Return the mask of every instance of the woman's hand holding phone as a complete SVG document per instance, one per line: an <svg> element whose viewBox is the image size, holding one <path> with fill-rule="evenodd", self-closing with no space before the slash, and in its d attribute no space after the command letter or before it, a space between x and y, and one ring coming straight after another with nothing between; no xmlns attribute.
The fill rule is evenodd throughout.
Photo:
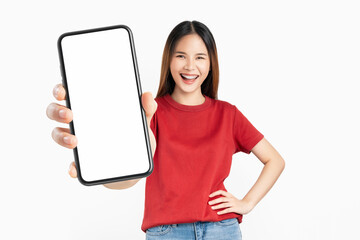
<svg viewBox="0 0 360 240"><path fill-rule="evenodd" d="M152 131L150 127L150 122L157 108L157 104L152 95L151 92L146 92L141 95L142 104L146 114L147 124L149 131L150 143L153 156L155 152L156 146L156 140ZM49 118L58 122L65 123L70 123L73 119L73 114L71 110L65 106L56 103L52 103L47 106L46 113ZM52 132L52 137L56 143L64 147L71 149L75 148L77 145L77 140L76 136L71 134L69 128L65 128L55 127ZM57 84L53 90L53 94L55 98L59 101L65 100L66 92L62 84ZM73 178L77 178L77 173L74 161L69 166L69 175ZM137 179L133 180L128 181L136 182L139 180Z"/></svg>

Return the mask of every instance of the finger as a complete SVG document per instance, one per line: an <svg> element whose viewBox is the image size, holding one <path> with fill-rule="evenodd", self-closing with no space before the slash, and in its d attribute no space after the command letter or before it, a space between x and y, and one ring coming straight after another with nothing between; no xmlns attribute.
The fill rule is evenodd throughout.
<svg viewBox="0 0 360 240"><path fill-rule="evenodd" d="M72 162L69 167L69 171L68 169L69 174L72 178L76 178L77 177L77 173L75 164L76 163Z"/></svg>
<svg viewBox="0 0 360 240"><path fill-rule="evenodd" d="M223 204L219 204L211 207L213 209L220 209L225 208L232 207L232 204L230 203L221 203Z"/></svg>
<svg viewBox="0 0 360 240"><path fill-rule="evenodd" d="M230 208L227 208L221 211L217 212L218 215L220 215L232 212L234 211Z"/></svg>
<svg viewBox="0 0 360 240"><path fill-rule="evenodd" d="M232 195L229 193L223 190L220 190L216 191L210 194L209 197L213 197L218 195L222 195L227 197L231 197Z"/></svg>
<svg viewBox="0 0 360 240"><path fill-rule="evenodd" d="M152 117L156 111L157 107L157 103L154 99L151 93L152 92L146 92L142 94L142 104L145 111L146 116L148 123L150 122Z"/></svg>
<svg viewBox="0 0 360 240"><path fill-rule="evenodd" d="M65 100L66 92L63 86L61 85L63 84L56 84L54 88L53 89L53 94L56 99L60 101L63 100Z"/></svg>
<svg viewBox="0 0 360 240"><path fill-rule="evenodd" d="M71 134L69 129L57 127L53 129L52 133L52 137L56 143L57 143L64 147L71 149L75 148L77 145L77 140L76 136Z"/></svg>
<svg viewBox="0 0 360 240"><path fill-rule="evenodd" d="M209 205L212 205L223 202L229 202L229 199L226 197L222 197L215 199L216 200L209 201Z"/></svg>
<svg viewBox="0 0 360 240"><path fill-rule="evenodd" d="M64 106L56 103L53 103L49 104L46 110L47 117L58 122L64 123L68 123L72 121L73 119L73 114L71 110Z"/></svg>

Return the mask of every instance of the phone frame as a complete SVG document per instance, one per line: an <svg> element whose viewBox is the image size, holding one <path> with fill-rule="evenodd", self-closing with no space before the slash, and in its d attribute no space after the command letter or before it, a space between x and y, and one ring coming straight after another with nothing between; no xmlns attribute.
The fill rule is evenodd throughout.
<svg viewBox="0 0 360 240"><path fill-rule="evenodd" d="M142 93L140 78L133 36L131 29L125 25L113 25L115 26L110 26L90 29L63 33L58 39L57 44L60 63L60 68L62 79L62 84L65 89L66 93L66 107L71 109L70 96L67 82L65 65L62 48L62 41L65 37L69 37L75 35L84 34L102 31L112 30L120 28L125 29L128 33L130 44L133 63L138 95L139 105L141 113L143 125L144 134L146 143L149 164L149 168L146 172L137 174L122 176L111 178L103 179L92 181L87 181L83 179L81 172L81 168L78 153L77 146L73 150L77 172L78 179L83 185L88 186L124 181L135 179L143 178L149 176L153 171L154 167L150 142L146 117L145 112L143 108L141 99ZM69 124L71 134L76 135L75 133L74 120L72 120Z"/></svg>

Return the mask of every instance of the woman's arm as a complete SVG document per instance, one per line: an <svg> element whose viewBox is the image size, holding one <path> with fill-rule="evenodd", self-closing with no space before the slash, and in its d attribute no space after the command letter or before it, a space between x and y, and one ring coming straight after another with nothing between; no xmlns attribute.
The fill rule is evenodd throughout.
<svg viewBox="0 0 360 240"><path fill-rule="evenodd" d="M243 199L238 199L230 193L225 191L221 190L216 191L210 194L209 197L214 197L218 195L223 195L223 197L220 197L214 200L209 201L209 205L212 205L212 209L215 210L224 208L226 209L216 212L220 215L228 213L233 212L240 214L246 214L250 212L266 194L272 187L280 175L283 170L285 166L285 162L280 155L264 137L255 147L251 150L254 154L264 165L263 169L260 175L255 183Z"/></svg>
<svg viewBox="0 0 360 240"><path fill-rule="evenodd" d="M271 144L264 138L258 143L255 147L251 150L254 154L264 165L262 172L253 186L245 196L243 200L247 201L253 209L264 196L265 196L275 183L285 167L285 161Z"/></svg>
<svg viewBox="0 0 360 240"><path fill-rule="evenodd" d="M118 189L118 190L122 189L126 189L131 187L137 183L140 179L132 179L134 180L130 180L121 182L117 182L113 183L103 184L104 187L111 189Z"/></svg>

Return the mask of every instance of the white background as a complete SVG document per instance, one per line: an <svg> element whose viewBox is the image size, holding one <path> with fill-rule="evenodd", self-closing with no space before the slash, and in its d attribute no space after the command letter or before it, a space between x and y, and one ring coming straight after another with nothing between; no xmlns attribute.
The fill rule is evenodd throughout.
<svg viewBox="0 0 360 240"><path fill-rule="evenodd" d="M199 20L210 28L217 42L220 65L219 99L235 104L279 151L286 161L286 168L273 188L250 214L245 215L241 226L244 240L277 239L360 239L358 228L360 209L359 145L360 119L359 107L360 53L360 7L357 1L209 1L182 1L5 1L0 2L1 42L0 46L1 110L0 239L146 239L141 229L144 206L145 178L128 190L110 190L102 186L86 187L68 176L67 169L73 158L73 152L56 144L51 137L52 128L65 125L47 119L45 111L49 103L56 101L52 95L52 88L61 81L56 44L57 38L64 32L126 23L133 30L143 90L156 94L158 86L162 51L167 37L174 26L184 20ZM263 165L252 155L234 154L231 173L225 184L229 192L240 198L246 194L260 173Z"/></svg>

